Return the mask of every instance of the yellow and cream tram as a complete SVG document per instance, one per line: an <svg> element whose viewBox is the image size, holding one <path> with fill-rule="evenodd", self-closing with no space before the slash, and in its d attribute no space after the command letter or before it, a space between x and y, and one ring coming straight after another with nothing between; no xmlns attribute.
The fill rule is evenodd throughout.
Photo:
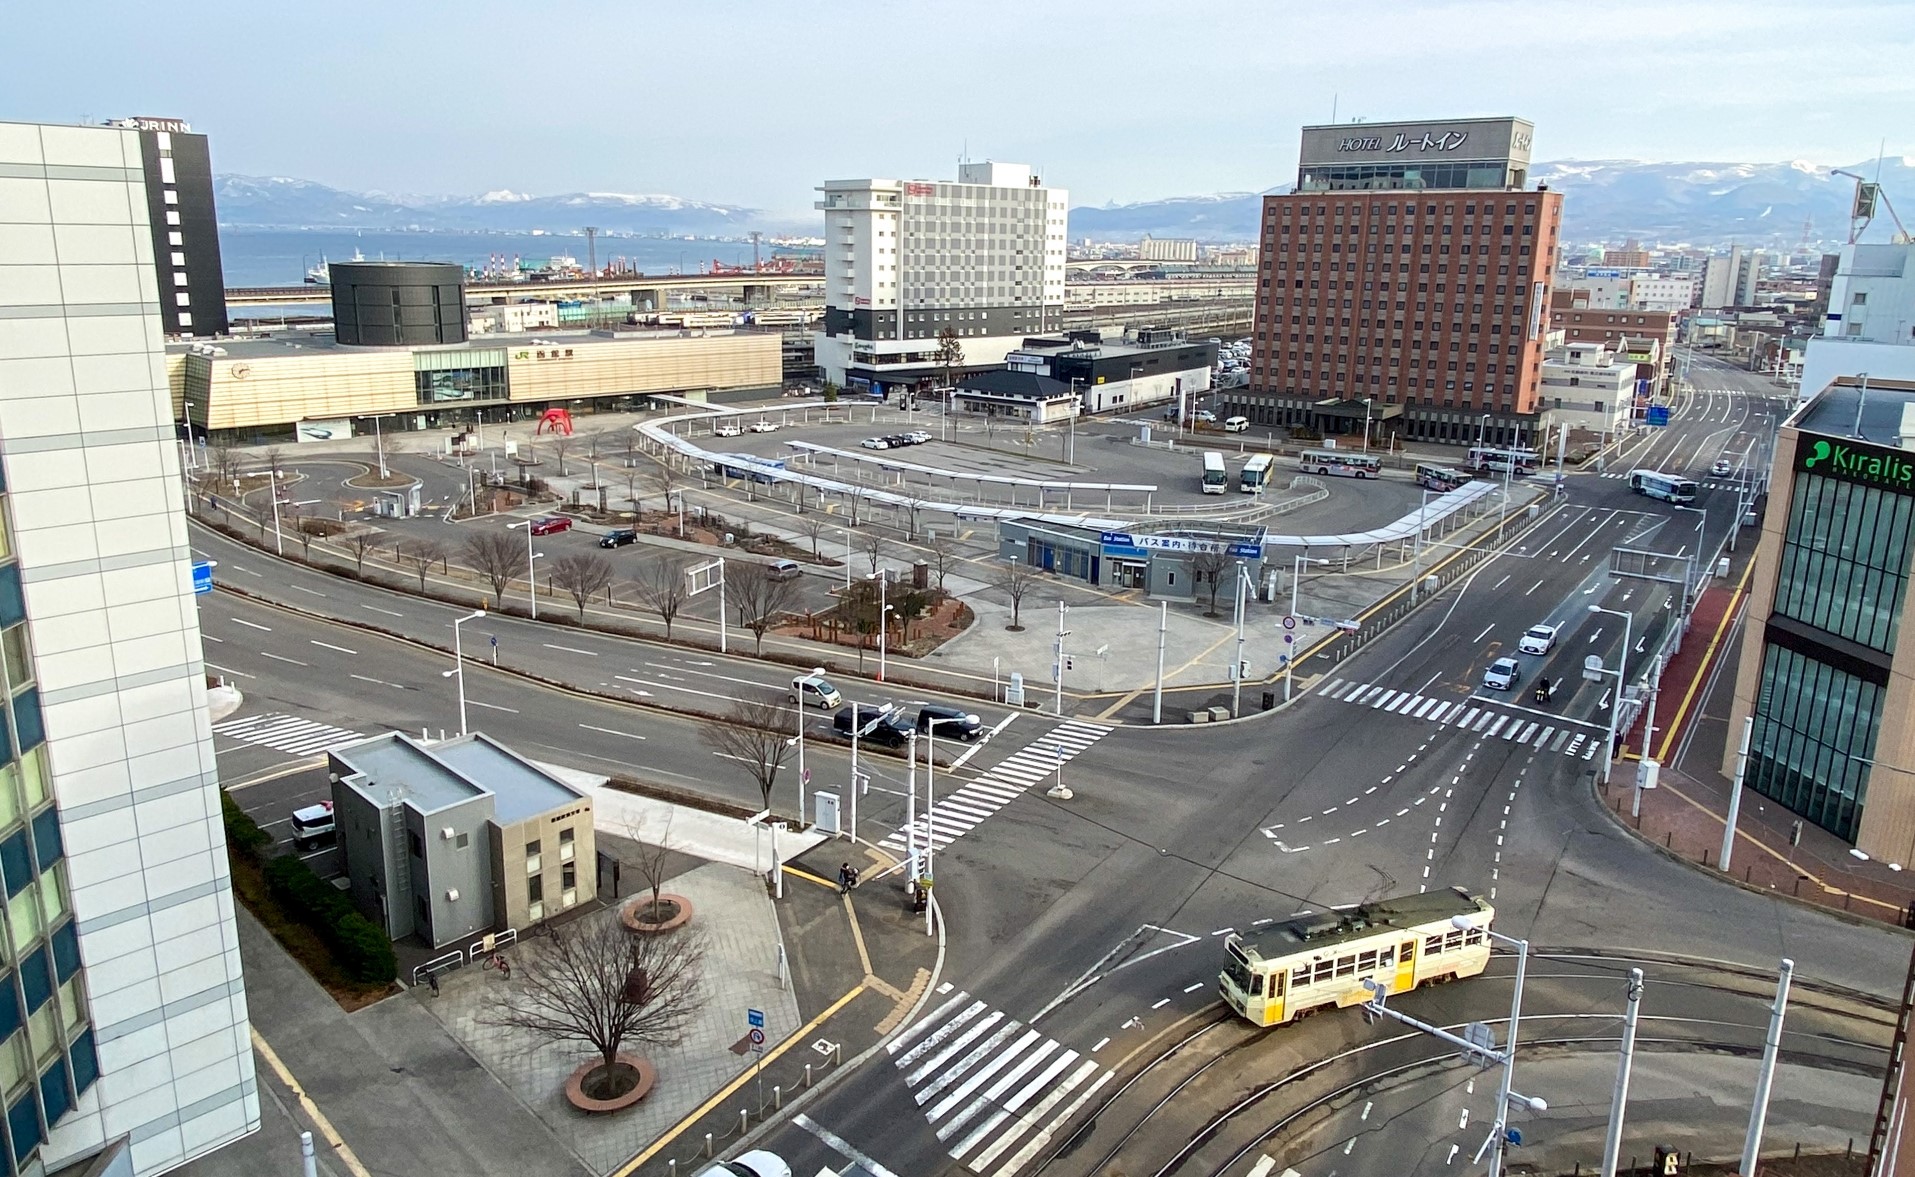
<svg viewBox="0 0 1915 1177"><path fill-rule="evenodd" d="M1362 1004L1372 995L1363 982L1369 978L1390 994L1402 993L1423 984L1480 974L1489 960L1488 928L1495 915L1490 904L1458 887L1302 916L1269 925L1248 935L1233 934L1225 940L1226 958L1220 978L1221 997L1232 1010L1260 1027L1281 1024L1320 1010Z"/></svg>

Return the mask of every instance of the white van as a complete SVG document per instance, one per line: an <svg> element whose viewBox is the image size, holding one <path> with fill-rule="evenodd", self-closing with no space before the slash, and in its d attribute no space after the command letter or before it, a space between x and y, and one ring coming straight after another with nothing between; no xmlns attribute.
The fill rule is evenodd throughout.
<svg viewBox="0 0 1915 1177"><path fill-rule="evenodd" d="M1240 416L1234 416L1226 419L1223 423L1222 427L1225 432L1236 433L1247 431L1250 423L1246 417Z"/></svg>
<svg viewBox="0 0 1915 1177"><path fill-rule="evenodd" d="M821 675L809 674L796 677L791 681L789 700L795 704L836 710L843 702L840 692Z"/></svg>
<svg viewBox="0 0 1915 1177"><path fill-rule="evenodd" d="M295 810L291 816L291 834L295 847L301 850L308 849L319 842L331 839L335 832L335 820L332 801L328 800L314 805Z"/></svg>

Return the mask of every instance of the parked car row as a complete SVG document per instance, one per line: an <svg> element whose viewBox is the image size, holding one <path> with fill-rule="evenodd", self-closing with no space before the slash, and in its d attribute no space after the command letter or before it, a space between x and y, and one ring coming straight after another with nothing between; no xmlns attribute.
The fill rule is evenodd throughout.
<svg viewBox="0 0 1915 1177"><path fill-rule="evenodd" d="M900 448L926 443L932 439L930 433L920 430L905 433L864 439L861 443L862 448L877 450Z"/></svg>

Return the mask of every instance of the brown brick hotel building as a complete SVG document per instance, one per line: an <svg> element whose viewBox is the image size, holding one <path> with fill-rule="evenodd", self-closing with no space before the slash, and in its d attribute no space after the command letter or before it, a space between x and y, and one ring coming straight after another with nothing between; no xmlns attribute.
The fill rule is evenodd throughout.
<svg viewBox="0 0 1915 1177"><path fill-rule="evenodd" d="M1257 425L1301 427L1328 435L1362 434L1368 418L1375 447L1399 440L1534 445L1539 425L1538 387L1561 211L1561 194L1524 190L1532 127L1519 119L1491 119L1387 125L1355 124L1304 128L1297 191L1263 199L1258 296L1249 384L1225 393L1228 411Z"/></svg>

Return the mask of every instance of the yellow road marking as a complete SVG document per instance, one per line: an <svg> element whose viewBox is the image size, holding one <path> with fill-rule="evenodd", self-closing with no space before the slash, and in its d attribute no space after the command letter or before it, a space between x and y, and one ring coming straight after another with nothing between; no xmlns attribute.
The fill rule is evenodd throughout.
<svg viewBox="0 0 1915 1177"><path fill-rule="evenodd" d="M356 1177L372 1177L370 1171L359 1160L329 1120L307 1094L272 1048L255 1028L250 1028L251 1040L256 1051L263 1057L282 1083L292 1091L302 1109L318 1129L321 1141L330 1148Z"/></svg>
<svg viewBox="0 0 1915 1177"><path fill-rule="evenodd" d="M1751 559L1731 598L1723 617L1704 654L1698 671L1685 693L1658 749L1658 759L1666 759L1683 721L1701 685L1707 676L1706 672L1716 649L1736 615L1737 607L1745 592L1755 567L1755 561Z"/></svg>

